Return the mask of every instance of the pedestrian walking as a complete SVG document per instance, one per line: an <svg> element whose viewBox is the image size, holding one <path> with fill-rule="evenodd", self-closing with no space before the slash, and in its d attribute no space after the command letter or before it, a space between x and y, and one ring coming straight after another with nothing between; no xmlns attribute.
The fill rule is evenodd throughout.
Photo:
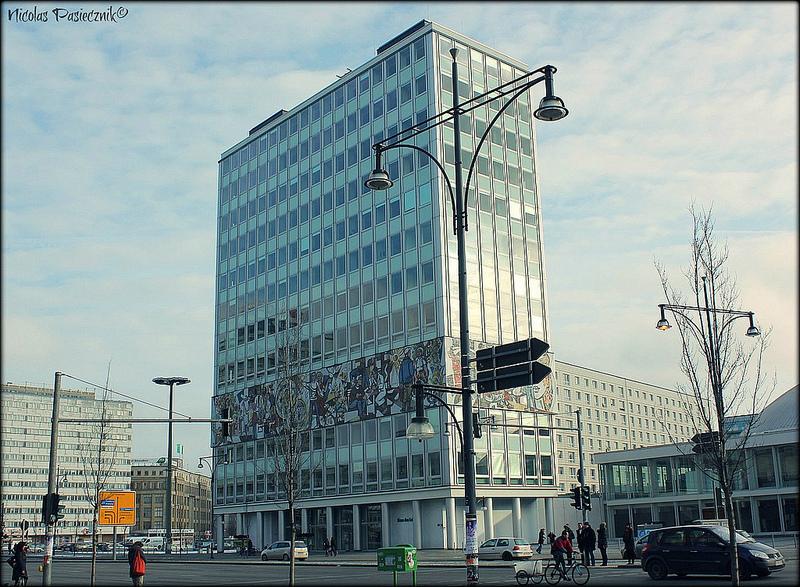
<svg viewBox="0 0 800 587"><path fill-rule="evenodd" d="M336 557L338 553L336 545L335 537L331 537L330 542L330 546L333 558L334 557Z"/></svg>
<svg viewBox="0 0 800 587"><path fill-rule="evenodd" d="M331 555L330 554L330 545L327 537L326 537L322 539L324 540L323 541L322 545L325 552L326 557Z"/></svg>
<svg viewBox="0 0 800 587"><path fill-rule="evenodd" d="M541 552L545 539L545 532L544 528L541 528L539 534L538 539L537 554L541 554Z"/></svg>
<svg viewBox="0 0 800 587"><path fill-rule="evenodd" d="M14 546L13 557L13 564L12 579L14 582L15 587L27 585L28 574L27 571L27 560L28 546L24 541L20 541Z"/></svg>
<svg viewBox="0 0 800 587"><path fill-rule="evenodd" d="M594 530L589 522L586 522L582 533L583 537L585 557L588 562L584 564L595 566L596 563L594 551L595 551L597 538Z"/></svg>
<svg viewBox="0 0 800 587"><path fill-rule="evenodd" d="M602 560L601 566L607 566L608 561L607 552L608 541L606 523L601 523L597 531L597 544L601 554Z"/></svg>
<svg viewBox="0 0 800 587"><path fill-rule="evenodd" d="M133 585L137 587L142 587L144 584L144 577L146 570L146 560L144 556L142 548L143 544L141 541L137 541L128 549L129 575L132 580Z"/></svg>
<svg viewBox="0 0 800 587"><path fill-rule="evenodd" d="M636 557L635 552L633 528L630 523L627 522L623 533L623 541L624 545L623 558L627 560L629 565L635 564L635 559Z"/></svg>

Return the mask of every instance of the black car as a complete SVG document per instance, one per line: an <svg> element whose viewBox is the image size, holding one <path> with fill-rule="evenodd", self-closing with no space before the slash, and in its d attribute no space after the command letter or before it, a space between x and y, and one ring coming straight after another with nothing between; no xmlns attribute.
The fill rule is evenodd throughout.
<svg viewBox="0 0 800 587"><path fill-rule="evenodd" d="M657 529L650 532L642 551L642 568L655 580L663 579L669 574L677 574L680 578L689 574L698 575L730 575L730 560L727 527L703 525L688 525ZM785 560L779 551L745 536L737 533L737 542L740 578L749 578L753 573L763 577L785 568Z"/></svg>

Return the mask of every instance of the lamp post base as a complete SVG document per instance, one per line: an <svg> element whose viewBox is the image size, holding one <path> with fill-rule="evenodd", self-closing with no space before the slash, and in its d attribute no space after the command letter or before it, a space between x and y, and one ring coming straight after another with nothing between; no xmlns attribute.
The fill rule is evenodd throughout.
<svg viewBox="0 0 800 587"><path fill-rule="evenodd" d="M467 513L465 527L465 540L466 572L467 586L474 586L478 584L479 578L478 546L477 543L477 515L474 513Z"/></svg>

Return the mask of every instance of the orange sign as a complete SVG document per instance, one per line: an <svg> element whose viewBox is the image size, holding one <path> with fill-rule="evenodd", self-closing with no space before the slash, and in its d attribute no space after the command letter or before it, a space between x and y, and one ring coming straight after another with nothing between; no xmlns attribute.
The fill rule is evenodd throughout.
<svg viewBox="0 0 800 587"><path fill-rule="evenodd" d="M108 526L134 526L136 522L135 492L131 491L101 491L99 494L99 525Z"/></svg>

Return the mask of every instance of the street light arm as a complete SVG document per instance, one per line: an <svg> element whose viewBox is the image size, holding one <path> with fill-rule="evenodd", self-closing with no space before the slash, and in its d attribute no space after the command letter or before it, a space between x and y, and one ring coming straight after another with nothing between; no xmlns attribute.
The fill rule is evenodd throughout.
<svg viewBox="0 0 800 587"><path fill-rule="evenodd" d="M662 305L662 309L666 309L679 316L683 317L686 322L693 328L696 334L701 340L704 338L704 334L701 330L688 315L681 311L680 309L703 310L700 308L680 306Z"/></svg>
<svg viewBox="0 0 800 587"><path fill-rule="evenodd" d="M473 154L468 173L465 186L464 195L465 205L464 209L465 223L465 231L467 228L467 217L466 208L469 193L470 183L480 149L488 137L491 130L497 121L509 106L513 103L525 92L535 85L547 79L543 76L528 82L503 105L488 125L481 138Z"/></svg>
<svg viewBox="0 0 800 587"><path fill-rule="evenodd" d="M396 143L386 146L379 143L373 147L376 151L376 158L380 156L380 154L390 149L405 147L421 152L430 158L437 167L439 168L446 183L449 193L454 212L454 231L455 229L455 200L453 188L449 178L442 165L430 152L423 148L409 143Z"/></svg>

